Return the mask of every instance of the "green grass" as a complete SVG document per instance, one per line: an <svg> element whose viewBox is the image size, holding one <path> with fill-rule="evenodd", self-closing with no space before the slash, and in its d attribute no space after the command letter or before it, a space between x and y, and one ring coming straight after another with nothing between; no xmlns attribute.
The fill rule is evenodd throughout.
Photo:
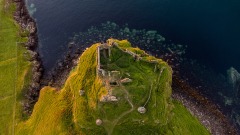
<svg viewBox="0 0 240 135"><path fill-rule="evenodd" d="M18 125L18 129L17 134L27 134L25 135L34 134L44 134L48 135L57 134L81 134L87 132L90 134L104 133L104 128L95 126L95 120L98 115L96 111L97 107L98 98L99 94L104 93L105 90L102 85L100 80L96 76L96 49L97 45L93 45L93 46L83 53L79 62L80 63L74 71L70 75L61 91L56 91L55 88L46 87L41 90L39 100L34 107L33 112L29 120ZM79 96L79 90L85 90L86 92L85 96Z"/></svg>
<svg viewBox="0 0 240 135"><path fill-rule="evenodd" d="M23 135L34 135L43 134L47 135L60 134L73 134L104 135L108 134L119 135L123 134L130 135L146 135L156 134L169 135L209 135L209 132L201 125L199 121L186 110L180 103L171 100L171 81L172 69L164 62L159 59L157 64L148 62L147 59L152 56L145 55L146 59L141 61L136 61L129 55L122 52L117 48L112 49L111 61L102 59L105 63L105 68L109 70L117 70L121 71L121 76L133 79L133 82L124 85L113 89L113 94L120 98L118 103L105 103L99 102L99 99L102 95L107 93L102 81L96 74L96 68L97 64L96 57L96 49L99 44L95 44L83 53L81 57L78 65L70 74L63 88L59 91L51 87L45 87L41 90L39 100L34 107L33 113L28 120L19 124L16 134ZM150 100L146 105L147 111L144 115L137 112L137 108L145 103L148 98L148 95L150 95ZM96 126L95 121L99 118L103 120L103 124L100 126ZM129 42L125 41L118 41L122 46L126 45L130 50ZM85 96L79 96L79 90L85 90ZM129 102L126 96L128 91ZM130 101L133 105L133 109L129 103ZM150 88L153 92L150 94ZM126 75L130 73L130 77Z"/></svg>
<svg viewBox="0 0 240 135"><path fill-rule="evenodd" d="M124 119L126 120L120 122L120 125L116 126L115 130L112 134L119 135L123 133L126 135L160 135L208 135L210 134L200 123L196 118L189 113L183 105L176 101L173 101L174 106L172 119L171 120L167 125L161 126L157 126L150 122L147 122L147 119L138 119L140 120L134 119L130 120L128 119ZM136 117L137 113L136 115L131 114L134 116L127 116L130 117ZM141 117L143 116L138 116ZM128 131L126 132L123 131Z"/></svg>
<svg viewBox="0 0 240 135"><path fill-rule="evenodd" d="M31 63L26 60L30 57L22 54L27 50L16 42L23 42L27 40L27 38L20 35L21 31L19 27L13 19L13 13L16 7L10 2L8 6L5 6L7 1L5 0L0 0L0 134L12 134L15 130L15 126L22 118L22 108L20 103L23 98L23 90L29 82L31 74L30 71Z"/></svg>
<svg viewBox="0 0 240 135"><path fill-rule="evenodd" d="M151 120L151 121L161 119L160 124L165 125L172 109L172 105L169 101L171 93L171 70L169 66L165 63L156 64L143 61L134 61L134 58L132 56L121 51L118 48L114 47L112 49L111 62L109 62L107 70L117 70L123 73L128 73L132 76L128 77L134 81L125 87L129 92L134 105L136 108L144 105L148 97L149 91L151 89L151 85L153 85L153 90L152 97L147 105L148 111L146 116L152 116L147 118ZM117 106L112 106L109 110L117 111L112 114L121 114L125 108L130 107L127 105L119 105L118 109L113 109ZM159 76L161 68L167 68L163 72L162 76ZM154 72L155 65L159 65L159 69ZM139 50L134 48L128 47L128 50ZM141 50L142 54L145 54L145 52ZM118 54L123 53L120 55ZM106 111L111 112L113 111Z"/></svg>

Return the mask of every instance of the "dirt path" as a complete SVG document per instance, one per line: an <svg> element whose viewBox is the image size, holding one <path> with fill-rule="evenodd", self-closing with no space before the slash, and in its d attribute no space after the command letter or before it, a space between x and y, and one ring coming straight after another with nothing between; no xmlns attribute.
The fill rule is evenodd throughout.
<svg viewBox="0 0 240 135"><path fill-rule="evenodd" d="M143 107L145 107L149 101L151 97L153 87L153 83L152 82L150 90L147 101L145 103Z"/></svg>
<svg viewBox="0 0 240 135"><path fill-rule="evenodd" d="M121 90L122 90L126 93L125 97L129 104L130 104L131 108L130 110L124 112L118 117L112 121L112 122L108 120L103 120L107 123L109 123L105 126L106 132L107 130L108 135L111 135L115 126L116 126L120 119L124 117L126 115L130 113L134 110L134 106L130 98L129 97L129 93L121 83L120 86ZM112 126L109 126L110 125Z"/></svg>

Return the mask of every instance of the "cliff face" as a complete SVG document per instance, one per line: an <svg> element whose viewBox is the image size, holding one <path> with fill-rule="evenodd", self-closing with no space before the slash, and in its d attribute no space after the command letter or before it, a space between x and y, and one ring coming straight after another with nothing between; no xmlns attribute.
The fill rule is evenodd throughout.
<svg viewBox="0 0 240 135"><path fill-rule="evenodd" d="M97 65L98 52L97 49L100 44L96 44L86 50L79 59L77 67L73 69L61 90L51 87L44 87L41 91L39 99L35 106L31 117L25 122L18 124L17 134L95 134L181 134L208 134L208 131L180 104L171 100L171 91L172 71L170 67L163 61L150 56L138 48L132 48L128 41L123 41L113 40L119 45L111 47L111 56L102 54L101 63L100 67L108 74L98 74ZM113 100L100 100L105 96L110 96ZM138 54L142 58L137 59L130 54Z"/></svg>
<svg viewBox="0 0 240 135"><path fill-rule="evenodd" d="M32 80L28 88L28 91L25 96L26 96L26 99L24 105L24 112L28 115L30 115L32 111L32 109L37 100L39 95L39 91L41 87L41 85L40 83L43 71L43 69L41 61L39 54L36 49L37 49L38 43L37 27L36 23L33 19L29 14L28 9L27 11L26 5L24 0L13 0L13 1L15 4L16 9L14 14L14 18L19 25L24 34L26 34L28 41L23 43L25 48L27 49L30 56L31 57L30 60L32 64Z"/></svg>
<svg viewBox="0 0 240 135"><path fill-rule="evenodd" d="M34 50L37 46L38 41L37 30L36 22L33 20L29 14L25 4L25 1L23 0L13 0L16 5L16 12L14 14L14 18L18 23L23 30L27 30L29 32L28 41L26 44L26 47L31 50Z"/></svg>

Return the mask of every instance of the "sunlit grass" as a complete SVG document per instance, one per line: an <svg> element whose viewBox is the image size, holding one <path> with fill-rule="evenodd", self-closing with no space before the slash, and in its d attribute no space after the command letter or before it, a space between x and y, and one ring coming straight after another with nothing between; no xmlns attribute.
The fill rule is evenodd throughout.
<svg viewBox="0 0 240 135"><path fill-rule="evenodd" d="M19 27L13 19L13 14L15 7L11 1L7 7L6 5L6 0L0 0L0 134L12 134L15 130L15 126L22 118L22 110L20 102L22 101L23 97L23 88L29 83L31 74L29 71L32 64L26 60L30 57L26 54L26 56L23 55L26 50L23 46L16 43L18 42L22 42L26 41L26 37L20 36L21 31Z"/></svg>

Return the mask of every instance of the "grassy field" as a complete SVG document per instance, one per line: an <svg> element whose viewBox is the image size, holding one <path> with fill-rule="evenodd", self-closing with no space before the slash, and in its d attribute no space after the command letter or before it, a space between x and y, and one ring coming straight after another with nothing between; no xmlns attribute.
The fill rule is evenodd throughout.
<svg viewBox="0 0 240 135"><path fill-rule="evenodd" d="M116 96L120 97L118 103L105 103L99 102L99 98L107 92L106 88L100 78L96 76L96 68L97 64L96 55L97 43L85 51L80 58L78 66L72 71L62 89L59 91L51 87L45 87L41 90L39 100L34 107L33 113L28 120L19 124L18 125L16 134L23 135L34 135L43 134L47 135L60 134L77 134L100 135L104 135L108 134L119 135L123 134L130 135L149 135L153 134L172 135L209 135L209 132L200 123L197 119L193 116L179 103L171 100L171 76L172 72L170 67L164 62L148 55L136 48L135 49L130 47L130 43L126 41L118 41L120 48L135 51L145 57L142 61L134 61L133 57L124 53L117 48L112 48L111 62L103 59L101 60L108 66L104 66L109 70L117 70L121 71L121 77L130 76L133 82L116 87L113 92ZM137 108L142 105L146 104L147 113L141 114L137 112ZM104 123L100 126L97 126L95 122L98 118L102 119ZM78 90L85 90L85 94L81 97ZM154 59L158 61L158 63L151 63L146 61Z"/></svg>
<svg viewBox="0 0 240 135"><path fill-rule="evenodd" d="M0 134L13 134L15 131L15 126L22 118L20 100L21 102L23 93L23 89L28 83L30 79L30 71L31 63L26 60L30 57L26 54L24 57L23 53L27 50L16 42L26 42L28 38L19 36L21 32L19 27L13 19L13 11L15 10L15 6L11 3L9 3L5 0L0 0Z"/></svg>
<svg viewBox="0 0 240 135"><path fill-rule="evenodd" d="M34 107L33 112L29 120L18 125L18 129L17 134L23 135L36 134L43 134L47 135L58 134L82 134L86 132L86 129L89 134L104 134L105 131L103 127L96 127L95 120L98 115L96 112L97 109L98 95L105 90L100 81L96 76L96 51L97 43L83 53L79 62L79 64L75 69L69 76L66 82L64 87L60 91L56 91L56 89L51 87L45 87L41 90L39 100ZM78 91L82 89L86 90L86 95L81 97Z"/></svg>

